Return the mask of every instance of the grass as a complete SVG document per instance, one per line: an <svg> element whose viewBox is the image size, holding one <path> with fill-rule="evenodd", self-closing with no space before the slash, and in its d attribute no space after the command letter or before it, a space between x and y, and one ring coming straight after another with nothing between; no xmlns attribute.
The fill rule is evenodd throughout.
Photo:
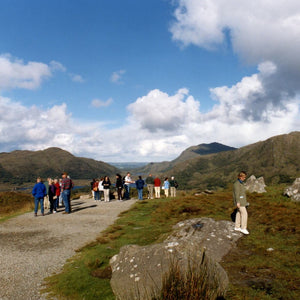
<svg viewBox="0 0 300 300"><path fill-rule="evenodd" d="M29 194L18 192L1 192L0 195L0 222L2 222L8 219L24 213L32 211L34 208L34 198Z"/></svg>
<svg viewBox="0 0 300 300"><path fill-rule="evenodd" d="M101 233L97 239L84 247L78 250L76 255L67 262L60 273L47 278L44 292L48 292L50 297L54 296L59 299L115 299L110 286L111 271L109 265L109 259L117 253L122 246L129 244L146 245L163 241L171 231L174 224L185 219L200 217L211 217L217 220L230 220L230 215L233 209L232 198L232 192L230 189L209 195L194 196L192 192L182 192L177 198L157 199L135 203L131 210L121 213L119 219L111 226ZM229 276L230 284L225 299L257 299L261 300L278 299L300 299L299 228L299 205L282 196L285 185L280 185L267 188L267 193L261 194L248 194L249 203L250 201L248 227L251 235L242 237L235 248L222 260L221 264Z"/></svg>
<svg viewBox="0 0 300 300"><path fill-rule="evenodd" d="M130 210L121 214L116 223L103 232L96 241L79 250L78 254L66 264L62 273L54 275L47 279L47 290L66 299L114 299L110 286L109 259L118 252L123 245L132 244L145 245L162 241L171 231L172 225L184 219L199 217L211 217L217 220L229 220L232 209L232 192L228 190L209 195L194 196L187 193L174 199L166 199L146 201L138 203ZM249 228L251 235L240 238L237 248L233 249L223 260L221 264L227 272L231 283L225 299L300 299L299 285L300 272L299 259L299 205L282 196L283 185L269 188L266 194L252 194L247 197L251 204L249 208Z"/></svg>

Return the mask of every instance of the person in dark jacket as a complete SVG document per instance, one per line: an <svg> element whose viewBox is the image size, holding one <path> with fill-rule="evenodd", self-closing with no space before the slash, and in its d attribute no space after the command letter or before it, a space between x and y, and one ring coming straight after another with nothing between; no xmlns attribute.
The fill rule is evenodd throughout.
<svg viewBox="0 0 300 300"><path fill-rule="evenodd" d="M144 179L143 181L141 176L139 176L139 179L135 182L138 193L138 198L139 200L143 200L143 188L145 184Z"/></svg>
<svg viewBox="0 0 300 300"><path fill-rule="evenodd" d="M54 182L51 178L49 181L49 184L48 193L50 205L50 209L49 213L52 214L52 213L56 213L57 209L56 202L56 187Z"/></svg>
<svg viewBox="0 0 300 300"><path fill-rule="evenodd" d="M34 186L32 192L33 197L34 195L35 201L34 215L36 218L37 214L38 208L40 202L41 213L44 217L44 198L47 194L47 191L45 186L42 182L42 180L39 176L37 179L37 183Z"/></svg>
<svg viewBox="0 0 300 300"><path fill-rule="evenodd" d="M109 202L110 200L110 195L109 195L111 183L109 177L107 176L105 176L103 181L102 183L104 190L104 202Z"/></svg>
<svg viewBox="0 0 300 300"><path fill-rule="evenodd" d="M116 174L116 188L119 202L120 201L122 201L122 196L123 182L122 178L120 174Z"/></svg>

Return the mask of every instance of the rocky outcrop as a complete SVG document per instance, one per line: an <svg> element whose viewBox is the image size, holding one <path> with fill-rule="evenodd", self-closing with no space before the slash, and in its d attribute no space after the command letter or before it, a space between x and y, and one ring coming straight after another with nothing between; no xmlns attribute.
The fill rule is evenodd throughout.
<svg viewBox="0 0 300 300"><path fill-rule="evenodd" d="M285 189L284 194L292 199L292 201L299 202L300 200L300 178L296 178L296 179L291 186Z"/></svg>
<svg viewBox="0 0 300 300"><path fill-rule="evenodd" d="M265 188L266 186L264 180L264 178L262 177L257 178L253 175L251 175L247 180L245 184L245 188L251 193L255 192L258 193L262 193L266 192Z"/></svg>
<svg viewBox="0 0 300 300"><path fill-rule="evenodd" d="M228 278L226 273L219 263L222 258L235 244L242 234L234 231L234 223L226 221L215 221L209 218L199 218L184 221L175 225L173 232L163 243L146 246L128 245L121 248L119 254L114 256L110 262L112 273L111 285L117 299L122 300L126 300L141 299L145 300L150 299L159 295L162 288L162 282L174 265L178 265L182 273L187 273L191 268L194 270L201 270L206 273L204 277L208 282L208 284L215 292L216 297L224 295L228 284Z"/></svg>

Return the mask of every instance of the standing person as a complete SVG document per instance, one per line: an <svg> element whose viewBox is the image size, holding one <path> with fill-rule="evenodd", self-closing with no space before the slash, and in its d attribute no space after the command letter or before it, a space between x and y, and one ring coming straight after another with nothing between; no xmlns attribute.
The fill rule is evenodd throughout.
<svg viewBox="0 0 300 300"><path fill-rule="evenodd" d="M99 192L99 196L100 202L103 198L104 200L104 188L102 184L104 179L105 178L101 177L98 185Z"/></svg>
<svg viewBox="0 0 300 300"><path fill-rule="evenodd" d="M173 175L171 178L170 185L170 191L171 197L176 197L176 189L178 188L178 184L175 179Z"/></svg>
<svg viewBox="0 0 300 300"><path fill-rule="evenodd" d="M41 213L44 217L44 197L45 197L47 193L45 185L42 183L42 179L39 177L37 178L37 182L34 186L32 192L33 197L34 195L35 201L34 215L36 218L37 214L38 208L40 202Z"/></svg>
<svg viewBox="0 0 300 300"><path fill-rule="evenodd" d="M149 199L153 199L154 182L154 177L153 179L152 174L149 174L149 175L146 179L147 188L149 195L148 194Z"/></svg>
<svg viewBox="0 0 300 300"><path fill-rule="evenodd" d="M247 235L249 233L247 229L247 225L248 215L246 207L247 206L246 193L244 182L247 176L246 172L242 171L238 174L238 179L234 182L233 187L233 196L234 204L237 208L236 218L235 223L235 230Z"/></svg>
<svg viewBox="0 0 300 300"><path fill-rule="evenodd" d="M139 176L139 179L135 182L138 193L138 198L139 200L143 200L143 188L145 183L141 176Z"/></svg>
<svg viewBox="0 0 300 300"><path fill-rule="evenodd" d="M105 176L103 181L102 183L104 190L104 200L105 202L109 202L110 200L110 195L109 195L111 183L109 177L107 176Z"/></svg>
<svg viewBox="0 0 300 300"><path fill-rule="evenodd" d="M100 201L100 197L99 184L99 179L95 179L94 183L93 184L94 200L96 201Z"/></svg>
<svg viewBox="0 0 300 300"><path fill-rule="evenodd" d="M119 201L122 201L122 195L123 183L122 178L120 174L116 174L116 184L117 196Z"/></svg>
<svg viewBox="0 0 300 300"><path fill-rule="evenodd" d="M154 180L155 197L156 198L160 198L160 191L161 181L157 176Z"/></svg>
<svg viewBox="0 0 300 300"><path fill-rule="evenodd" d="M53 180L51 179L49 180L48 197L49 195L50 209L49 214L56 213L57 210L56 205L56 187Z"/></svg>
<svg viewBox="0 0 300 300"><path fill-rule="evenodd" d="M164 189L164 193L167 199L168 196L169 198L169 193L170 183L168 179L168 177L166 177L164 181L164 185L163 183Z"/></svg>
<svg viewBox="0 0 300 300"><path fill-rule="evenodd" d="M124 188L125 190L124 197L127 201L128 200L130 199L130 184L135 182L133 181L132 181L130 172L128 172L124 179Z"/></svg>
<svg viewBox="0 0 300 300"><path fill-rule="evenodd" d="M56 208L60 207L59 206L60 189L60 185L58 181L58 179L54 179L54 184L56 188L55 192L56 196Z"/></svg>
<svg viewBox="0 0 300 300"><path fill-rule="evenodd" d="M62 213L65 214L70 214L71 212L71 204L70 202L71 190L73 187L74 186L72 180L69 178L67 173L65 172L63 173L62 174L62 180L61 191L63 196L63 200L65 207L65 212Z"/></svg>
<svg viewBox="0 0 300 300"><path fill-rule="evenodd" d="M46 178L48 179L44 182L44 184L46 188L46 193L44 201L44 207L45 209L49 209L50 207L49 197L48 193L49 187L49 182L50 178Z"/></svg>
<svg viewBox="0 0 300 300"><path fill-rule="evenodd" d="M60 178L59 181L59 188L60 192L59 199L59 206L63 206L63 196L61 190L62 182L62 178Z"/></svg>
<svg viewBox="0 0 300 300"><path fill-rule="evenodd" d="M90 183L91 192L92 194L92 198L95 199L94 190L94 186L96 179L94 178Z"/></svg>

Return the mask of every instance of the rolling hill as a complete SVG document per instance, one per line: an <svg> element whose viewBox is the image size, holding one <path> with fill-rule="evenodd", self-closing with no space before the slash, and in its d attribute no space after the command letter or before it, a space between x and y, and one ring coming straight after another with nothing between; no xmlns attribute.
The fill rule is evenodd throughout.
<svg viewBox="0 0 300 300"><path fill-rule="evenodd" d="M105 175L109 175L110 176L116 173L118 169L106 163L87 158L77 157L66 151L59 148L47 148L49 149L38 151L24 151L18 150L8 153L0 153L0 181L6 183L18 184L35 181L36 177L40 176L44 178L51 177L57 177L64 171L68 172L73 179L89 179Z"/></svg>
<svg viewBox="0 0 300 300"><path fill-rule="evenodd" d="M288 182L295 178L300 176L300 161L299 157L300 149L300 132L292 132L292 133L277 136L270 138L265 141L258 142L235 150L200 156L187 160L176 163L171 169L167 170L167 174L176 176L181 186L186 188L205 187L209 188L219 186L223 187L235 180L238 172L244 170L250 175L254 174L256 177L263 176L267 184L273 183Z"/></svg>

